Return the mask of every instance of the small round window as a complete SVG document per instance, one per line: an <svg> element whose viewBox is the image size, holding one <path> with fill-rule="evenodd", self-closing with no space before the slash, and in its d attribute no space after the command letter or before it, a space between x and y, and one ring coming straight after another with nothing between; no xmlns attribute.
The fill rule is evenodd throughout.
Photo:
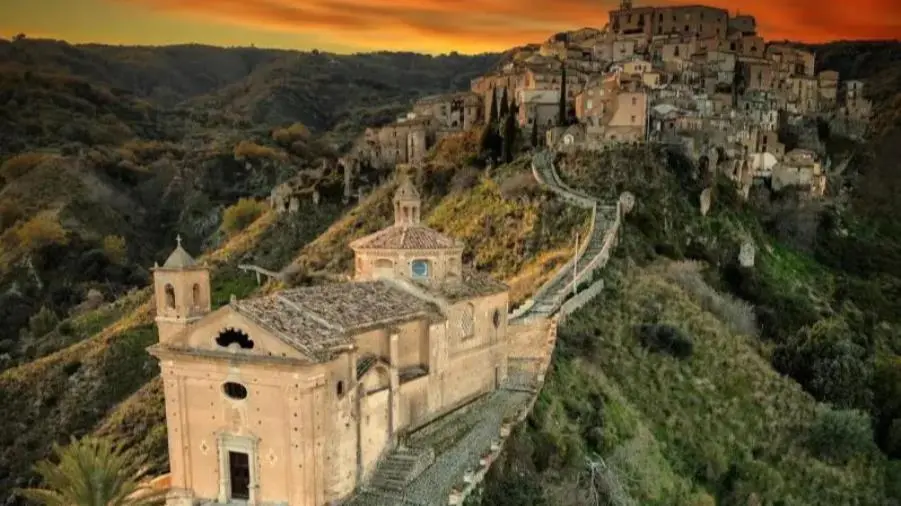
<svg viewBox="0 0 901 506"><path fill-rule="evenodd" d="M411 269L413 277L421 278L428 277L429 273L429 264L427 260L414 260L411 265Z"/></svg>
<svg viewBox="0 0 901 506"><path fill-rule="evenodd" d="M231 382L227 382L223 384L223 391L227 397L236 400L242 400L246 398L248 394L246 387L239 383Z"/></svg>

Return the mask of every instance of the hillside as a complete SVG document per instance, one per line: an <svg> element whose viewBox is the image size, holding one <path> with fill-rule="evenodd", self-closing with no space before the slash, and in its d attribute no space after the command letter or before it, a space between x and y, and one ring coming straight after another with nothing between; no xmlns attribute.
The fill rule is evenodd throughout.
<svg viewBox="0 0 901 506"><path fill-rule="evenodd" d="M167 467L161 393L155 377L159 369L143 348L155 340L146 288L112 307L104 306L63 322L42 341L44 357L0 373L0 403L11 407L14 418L2 435L4 452L0 457L0 475L7 476L0 485L0 489L23 485L31 476L23 462L33 462L47 454L51 441L72 434L77 436L94 430L146 451L159 471ZM488 172L462 164L469 151L454 149L448 144L472 142L473 135L448 140L425 169L423 189L428 223L468 242L465 260L510 282L519 301L544 279L569 255L573 234L587 224L588 214L563 204L534 185L526 158ZM232 293L240 297L271 286L257 287L253 276L236 269L241 262L273 267L295 263L294 283L308 284L338 279L347 274L351 265L348 241L382 227L390 217L393 181L372 191L359 205L345 211L340 204L306 203L297 215L307 219L264 213L246 229L211 250L206 258L213 263L214 306L224 304ZM479 240L487 235L494 237L490 244ZM59 327L70 329L68 335L60 335Z"/></svg>
<svg viewBox="0 0 901 506"><path fill-rule="evenodd" d="M382 123L405 111L417 96L468 88L469 77L482 73L494 63L494 55L472 57L379 53L349 56L242 48L229 49L204 46L136 47L78 45L29 38L0 44L0 250L0 370L38 357L55 341L59 321L148 285L148 268L165 253L178 233L192 249L216 249L229 238L223 226L223 212L242 198L265 199L273 187L295 176L318 191L324 206L340 205L343 179L336 162L342 146L369 125ZM246 209L256 214L265 205ZM274 270L283 265L267 263Z"/></svg>

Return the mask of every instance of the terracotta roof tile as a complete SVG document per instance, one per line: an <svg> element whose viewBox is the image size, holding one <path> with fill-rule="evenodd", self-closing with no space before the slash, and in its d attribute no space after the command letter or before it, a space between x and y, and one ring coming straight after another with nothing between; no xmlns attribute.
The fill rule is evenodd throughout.
<svg viewBox="0 0 901 506"><path fill-rule="evenodd" d="M230 305L233 309L276 334L280 338L311 358L318 361L327 360L334 348L352 344L352 334L366 329L410 320L418 317L437 318L440 314L431 304L418 298L383 281L330 284L286 290L266 296L236 301Z"/></svg>
<svg viewBox="0 0 901 506"><path fill-rule="evenodd" d="M384 229L355 241L350 245L354 249L411 249L420 250L456 248L463 248L462 242L422 225L396 225Z"/></svg>

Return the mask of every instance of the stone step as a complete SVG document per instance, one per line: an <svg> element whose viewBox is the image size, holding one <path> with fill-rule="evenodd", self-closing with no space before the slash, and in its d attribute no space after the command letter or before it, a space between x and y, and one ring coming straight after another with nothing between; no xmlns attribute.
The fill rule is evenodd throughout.
<svg viewBox="0 0 901 506"><path fill-rule="evenodd" d="M402 492L405 488L407 484L404 480L398 480L388 479L381 477L374 477L371 482L371 486L374 488L391 491L398 492Z"/></svg>

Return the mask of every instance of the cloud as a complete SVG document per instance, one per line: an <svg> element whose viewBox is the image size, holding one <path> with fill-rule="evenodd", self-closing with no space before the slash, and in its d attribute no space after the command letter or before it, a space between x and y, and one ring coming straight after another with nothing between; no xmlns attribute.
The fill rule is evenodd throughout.
<svg viewBox="0 0 901 506"><path fill-rule="evenodd" d="M434 52L450 51L473 52L501 50L526 43L542 41L555 32L586 26L603 27L607 19L607 13L618 1L600 0L110 0L139 6L163 13L223 22L238 26L297 34L315 34L318 40L363 49L401 49ZM857 0L853 2L834 2L827 0L707 0L707 4L755 15L762 33L769 39L794 39L814 42L837 39L901 38L901 3L897 0ZM680 4L675 0L661 0L660 4Z"/></svg>

